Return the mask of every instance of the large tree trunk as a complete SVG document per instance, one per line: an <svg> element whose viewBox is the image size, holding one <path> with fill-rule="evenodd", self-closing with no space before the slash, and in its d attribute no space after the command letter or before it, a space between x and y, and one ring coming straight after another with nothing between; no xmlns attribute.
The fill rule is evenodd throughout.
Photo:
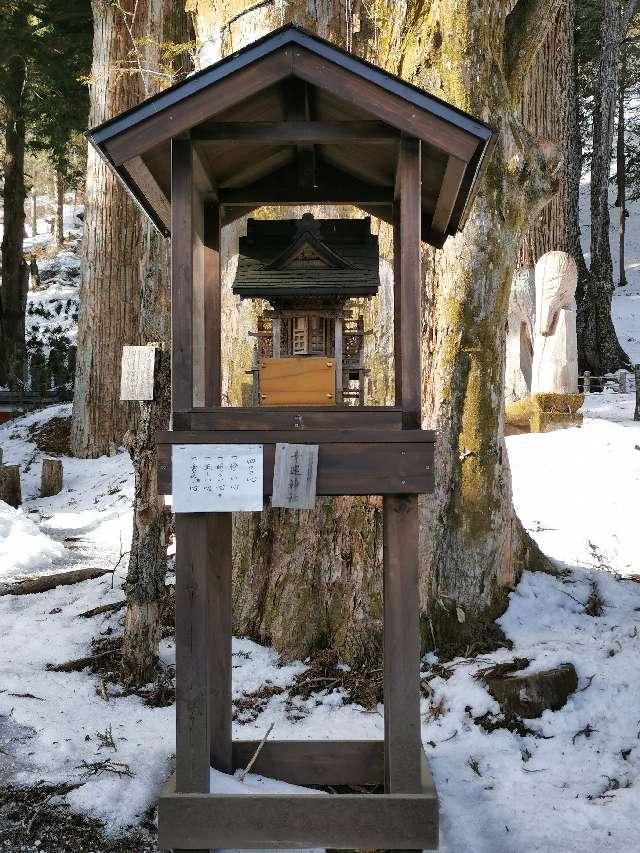
<svg viewBox="0 0 640 853"><path fill-rule="evenodd" d="M23 90L25 83L25 65L22 57L17 56L9 60L5 74L7 82L3 120L5 125L3 209L4 218L3 223L0 305L0 385L8 385L11 389L21 388L24 380L26 290L28 281L23 253L26 191L24 181L25 125L23 110ZM26 16L26 11L17 11L16 15Z"/></svg>
<svg viewBox="0 0 640 853"><path fill-rule="evenodd" d="M611 315L611 301L614 288L612 262L609 238L610 219L609 210L609 181L615 119L620 43L624 31L620 0L604 0L600 37L600 51L593 100L593 146L591 164L591 251L590 272L579 292L577 323L580 368L599 375L630 365L629 359L619 343Z"/></svg>
<svg viewBox="0 0 640 853"><path fill-rule="evenodd" d="M126 433L126 443L133 461L135 477L133 532L125 590L127 601L122 652L122 674L126 683L144 685L156 675L161 628L160 619L165 590L168 539L171 527L171 514L157 488L157 459L155 433L169 428L171 408L171 322L170 243L145 222L143 242L139 256L142 297L140 312L140 336L143 343L155 344L157 352L154 401L140 403L137 430ZM147 6L147 18L139 22L147 39L139 57L141 65L148 71L160 71L162 64L160 53L161 45L171 42L183 44L188 41L188 20L184 12L169 0L156 0ZM159 91L169 80L159 74L148 74L147 88L149 95ZM189 69L183 66L183 57L177 57L173 71L177 78Z"/></svg>
<svg viewBox="0 0 640 853"><path fill-rule="evenodd" d="M350 6L328 0L310 11L306 3L288 4L283 15L431 90L498 127L498 143L464 234L448 240L444 251L426 253L425 335L424 381L426 424L439 426L436 493L424 504L422 566L426 639L431 645L463 638L458 621L464 617L467 636L501 612L521 566L540 557L513 514L509 471L503 436L503 385L505 329L510 280L524 229L551 190L544 159L517 117L525 57L533 55L554 16L561 0L540 5L535 25L526 20L522 30L534 33L512 62L516 82L509 91L501 64L506 4L464 0L414 3L408 11L392 3ZM378 653L380 632L381 518L378 499L319 499L315 511L298 513L269 510L254 520L237 519L234 534L234 629L273 643L282 653L301 656L331 644L351 661L371 661ZM282 23L279 9L236 2L222 12L212 0L195 0L192 4L201 61L211 62ZM386 288L370 308L378 326L391 323L392 311ZM387 371L375 369L373 393L381 403L391 385ZM227 389L248 365L235 357ZM247 324L236 319L224 324L228 335L237 334ZM382 246L390 244L388 228L381 227ZM225 293L226 312L237 311Z"/></svg>
<svg viewBox="0 0 640 853"><path fill-rule="evenodd" d="M560 9L552 26L526 77L521 105L523 122L540 147L546 147L551 144L557 148L559 165L556 177L558 190L544 207L524 236L521 247L518 265L524 267L534 267L538 259L547 252L559 250L571 253L567 216L569 207L569 171L571 167L570 133L571 117L571 94L568 90L573 72L573 54L574 0L567 0L566 6Z"/></svg>
<svg viewBox="0 0 640 853"><path fill-rule="evenodd" d="M137 406L119 401L120 367L122 345L138 343L141 287L139 265L139 248L143 238L141 215L102 160L90 145L88 155L85 200L85 224L82 247L82 267L76 372L71 438L72 453L81 457L94 457L115 452L127 428L135 426ZM93 0L94 34L90 116L88 125L93 126L138 103L145 95L144 81L138 74L122 73L122 66L128 63L133 45L122 10L108 0ZM123 0L122 9L127 13L137 12L132 24L134 36L143 36L148 7L153 5L153 0Z"/></svg>
<svg viewBox="0 0 640 853"><path fill-rule="evenodd" d="M508 591L514 587L524 566L536 567L543 559L515 515L512 504L511 479L504 439L504 377L506 316L512 275L523 233L555 190L549 174L558 159L553 146L539 147L523 126L519 108L528 61L535 55L561 3L520 3L505 21L505 4L466 0L442 0L428 11L425 25L431 37L421 58L420 83L460 108L491 121L497 140L464 231L447 241L442 251L428 253L427 293L424 302L424 327L428 329L423 366L426 393L425 424L438 428L436 447L436 492L424 501L424 623L427 642L438 647L486 641L489 623L505 608Z"/></svg>

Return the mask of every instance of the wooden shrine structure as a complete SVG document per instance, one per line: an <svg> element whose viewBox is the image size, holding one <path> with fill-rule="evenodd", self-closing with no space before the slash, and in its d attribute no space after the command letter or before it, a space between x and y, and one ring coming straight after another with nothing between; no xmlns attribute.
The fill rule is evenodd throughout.
<svg viewBox="0 0 640 853"><path fill-rule="evenodd" d="M366 369L364 353L364 315L354 304L376 295L379 287L379 264L378 237L370 233L370 218L317 220L308 212L298 220L247 220L247 235L239 239L239 257L233 292L244 299L269 300L272 309L259 316L254 353L252 405L331 405L348 401L364 406Z"/></svg>
<svg viewBox="0 0 640 853"><path fill-rule="evenodd" d="M264 496L272 494L276 443L317 445L317 495L382 495L384 548L384 741L267 741L252 769L267 776L305 786L380 786L384 793L230 795L210 793L210 766L228 773L245 766L258 744L232 740L231 571L231 512L176 512L176 772L159 801L159 832L161 848L205 851L214 848L348 848L435 849L438 845L438 802L419 736L418 495L433 490L434 432L421 429L421 368L420 240L439 247L464 224L493 134L483 123L391 75L295 27L288 25L92 130L88 138L153 222L172 242L172 430L157 436L160 491L172 494L172 447L250 445L262 450ZM395 406L291 405L239 408L221 407L221 227L264 205L350 204L393 225Z"/></svg>

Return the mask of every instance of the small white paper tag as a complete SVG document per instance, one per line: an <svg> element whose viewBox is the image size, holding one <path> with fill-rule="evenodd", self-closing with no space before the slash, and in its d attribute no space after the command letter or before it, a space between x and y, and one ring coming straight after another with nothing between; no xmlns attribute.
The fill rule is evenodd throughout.
<svg viewBox="0 0 640 853"><path fill-rule="evenodd" d="M315 445L276 443L272 500L272 506L297 509L312 509L315 505L318 456L319 446Z"/></svg>
<svg viewBox="0 0 640 853"><path fill-rule="evenodd" d="M120 401L151 401L154 397L154 378L156 351L156 346L123 346L122 351Z"/></svg>
<svg viewBox="0 0 640 853"><path fill-rule="evenodd" d="M263 507L263 445L192 444L188 445L172 445L172 500L174 512L183 513L243 511L261 511Z"/></svg>

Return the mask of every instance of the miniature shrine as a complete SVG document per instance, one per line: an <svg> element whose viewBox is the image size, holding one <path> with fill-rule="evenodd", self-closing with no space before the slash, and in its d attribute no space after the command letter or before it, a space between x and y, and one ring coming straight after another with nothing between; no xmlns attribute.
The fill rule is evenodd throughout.
<svg viewBox="0 0 640 853"><path fill-rule="evenodd" d="M176 549L176 769L159 800L159 844L170 850L313 848L438 850L438 799L420 737L420 653L418 575L418 496L434 490L434 431L421 429L421 240L438 247L464 226L493 135L487 125L417 88L296 27L286 26L90 131L89 140L157 228L172 239L172 429L157 435L158 488L174 500ZM277 506L308 507L322 495L382 495L384 736L381 740L253 741L232 738L232 511L260 511L269 499ZM301 210L299 219L273 220L273 206L348 205L393 226L395 405L369 406L364 393L362 302L378 290L378 248L368 220L314 219ZM268 204L271 220L248 219L233 287L238 297L266 300L256 335L253 406L222 407L221 228ZM232 793L212 786L212 769L230 774L252 761L254 773L315 790L291 793Z"/></svg>
<svg viewBox="0 0 640 853"><path fill-rule="evenodd" d="M266 406L305 404L329 405L349 401L365 405L364 321L362 311L352 305L354 298L375 297L379 286L378 238L370 233L370 219L315 220L309 212L299 220L248 220L246 236L239 240L239 262L232 291L242 298L260 298L270 302L271 310L260 315L253 369L253 404Z"/></svg>

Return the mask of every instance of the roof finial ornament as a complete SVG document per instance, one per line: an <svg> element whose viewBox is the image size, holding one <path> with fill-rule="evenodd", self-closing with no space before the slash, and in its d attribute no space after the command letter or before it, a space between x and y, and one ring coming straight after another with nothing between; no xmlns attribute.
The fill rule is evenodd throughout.
<svg viewBox="0 0 640 853"><path fill-rule="evenodd" d="M297 223L297 227L296 236L297 236L306 232L310 233L315 237L319 239L321 238L320 227L320 223L311 212L305 212Z"/></svg>

